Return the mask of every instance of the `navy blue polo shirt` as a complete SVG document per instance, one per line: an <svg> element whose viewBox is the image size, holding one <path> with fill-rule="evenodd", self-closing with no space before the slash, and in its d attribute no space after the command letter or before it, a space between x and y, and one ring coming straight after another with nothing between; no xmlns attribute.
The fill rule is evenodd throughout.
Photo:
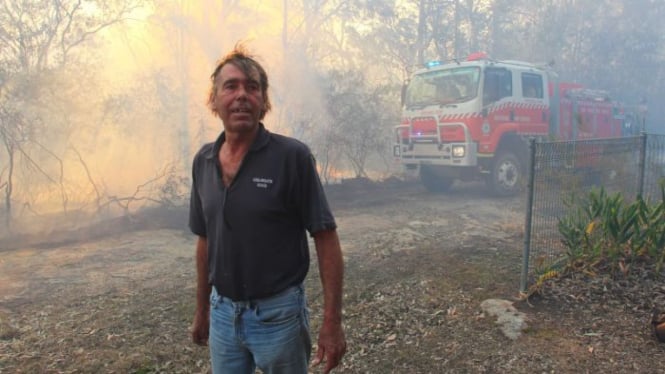
<svg viewBox="0 0 665 374"><path fill-rule="evenodd" d="M194 234L207 238L208 252L209 281L220 294L236 301L268 297L303 281L309 269L309 251L306 232L312 234L322 230L335 229L336 224L325 196L315 165L314 159L308 147L298 140L269 132L261 123L258 134L243 160L231 185L227 189L222 182L221 166L218 157L219 151L225 139L223 132L214 143L205 144L194 157L192 172L193 183L191 192L189 226Z"/></svg>

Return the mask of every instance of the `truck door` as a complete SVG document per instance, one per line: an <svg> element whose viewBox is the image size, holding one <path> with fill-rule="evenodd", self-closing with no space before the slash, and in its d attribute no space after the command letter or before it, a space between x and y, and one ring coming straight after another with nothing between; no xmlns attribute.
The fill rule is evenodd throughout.
<svg viewBox="0 0 665 374"><path fill-rule="evenodd" d="M520 76L520 82L523 102L527 105L520 110L520 122L526 126L525 131L535 133L549 133L549 109L546 104L545 89L544 79L542 74L531 72L522 72Z"/></svg>
<svg viewBox="0 0 665 374"><path fill-rule="evenodd" d="M522 73L521 76L522 94L523 98L530 99L537 99L541 100L544 99L544 90L543 79L542 75L533 73Z"/></svg>
<svg viewBox="0 0 665 374"><path fill-rule="evenodd" d="M512 78L512 74L508 69L490 67L485 70L483 86L483 108L505 97L509 97L513 95Z"/></svg>

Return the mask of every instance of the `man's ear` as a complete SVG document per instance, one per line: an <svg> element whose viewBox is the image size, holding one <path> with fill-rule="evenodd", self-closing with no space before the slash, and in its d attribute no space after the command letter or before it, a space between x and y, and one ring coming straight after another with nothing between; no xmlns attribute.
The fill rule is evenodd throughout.
<svg viewBox="0 0 665 374"><path fill-rule="evenodd" d="M263 108L262 107L261 111L259 119L262 120L263 120L268 111L267 106L264 101Z"/></svg>
<svg viewBox="0 0 665 374"><path fill-rule="evenodd" d="M220 113L218 109L218 103L216 99L216 97L214 97L211 102L210 108L212 112L216 117L221 118L220 115Z"/></svg>

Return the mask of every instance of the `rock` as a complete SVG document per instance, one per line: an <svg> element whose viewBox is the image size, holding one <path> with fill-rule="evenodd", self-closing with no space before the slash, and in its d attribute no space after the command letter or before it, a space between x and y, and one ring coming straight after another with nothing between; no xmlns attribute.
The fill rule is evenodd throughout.
<svg viewBox="0 0 665 374"><path fill-rule="evenodd" d="M479 305L485 314L498 318L496 322L499 326L503 334L512 340L516 339L520 336L522 331L527 327L525 314L517 310L510 301L499 299L486 299Z"/></svg>

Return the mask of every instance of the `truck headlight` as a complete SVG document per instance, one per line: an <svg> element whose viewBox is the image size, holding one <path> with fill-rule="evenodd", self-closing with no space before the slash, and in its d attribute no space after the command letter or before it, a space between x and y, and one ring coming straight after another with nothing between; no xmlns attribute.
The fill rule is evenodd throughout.
<svg viewBox="0 0 665 374"><path fill-rule="evenodd" d="M465 147L463 146L457 145L459 146L453 146L452 149L452 156L456 158L461 158L465 157Z"/></svg>

